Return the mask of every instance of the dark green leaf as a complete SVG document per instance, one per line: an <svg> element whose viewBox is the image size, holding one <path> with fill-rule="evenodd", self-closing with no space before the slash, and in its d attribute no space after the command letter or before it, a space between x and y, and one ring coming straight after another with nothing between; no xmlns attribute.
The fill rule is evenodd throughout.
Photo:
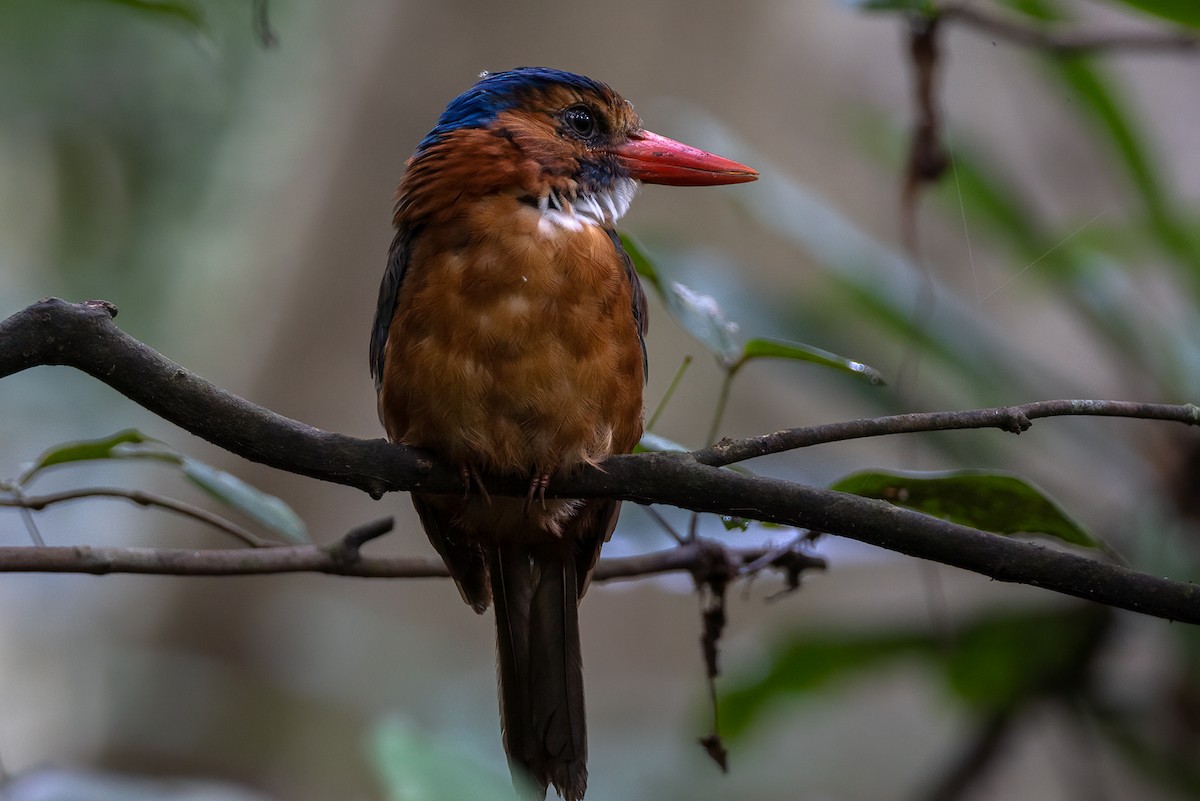
<svg viewBox="0 0 1200 801"><path fill-rule="evenodd" d="M1055 76L1073 92L1074 106L1080 109L1097 132L1106 138L1128 174L1134 189L1139 196L1159 245L1176 263L1190 272L1193 278L1200 273L1200 251L1175 210L1180 205L1172 195L1138 124L1139 116L1132 112L1113 81L1092 60L1080 58L1052 59L1046 63ZM1055 20L1061 17L1056 6L1043 0L1009 0L1014 8L1039 20ZM1151 5L1164 13L1176 9L1176 2L1155 2L1144 0L1142 10L1150 10ZM1178 6L1191 6L1191 16L1200 13L1200 4L1187 0L1179 0Z"/></svg>
<svg viewBox="0 0 1200 801"><path fill-rule="evenodd" d="M961 302L952 291L933 279L933 290L925 284L932 280L902 254L875 241L829 201L788 178L785 166L773 167L765 155L748 156L769 178L739 200L757 222L802 249L824 273L822 291L800 293L797 309L788 311L808 333L835 327L847 336L846 318L854 319L853 333L873 326L869 340L894 342L927 360L936 360L982 397L1023 386L1029 381L1028 364L1016 364L1003 341L981 323L977 305ZM932 313L919 313L913 302L925 292L936 293L937 304ZM733 138L733 133L723 130L721 135Z"/></svg>
<svg viewBox="0 0 1200 801"><path fill-rule="evenodd" d="M721 515L720 519L726 531L747 531L754 521L746 518L727 515Z"/></svg>
<svg viewBox="0 0 1200 801"><path fill-rule="evenodd" d="M1200 271L1200 259L1174 211L1177 204L1164 187L1164 180L1143 134L1137 124L1138 117L1133 114L1111 81L1085 61L1073 59L1055 63L1065 83L1075 90L1082 102L1081 107L1088 112L1100 132L1106 135L1129 175L1161 244L1166 252L1186 265L1193 271Z"/></svg>
<svg viewBox="0 0 1200 801"><path fill-rule="evenodd" d="M1007 710L1022 702L1044 694L1067 694L1086 688L1085 670L1110 625L1112 614L1106 607L1087 605L1061 610L1021 612L988 617L959 625L949 639L923 631L897 631L893 629L839 636L823 633L800 633L774 647L768 655L765 670L757 670L740 683L736 674L727 679L728 689L720 699L721 729L730 740L743 734L767 712L777 709L783 700L826 691L831 684L905 660L922 661L939 671L951 693L977 711Z"/></svg>
<svg viewBox="0 0 1200 801"><path fill-rule="evenodd" d="M648 281L661 293L661 284L658 273L652 261L646 254L644 249L636 239L625 233L620 233L620 238L624 249L629 256L639 276Z"/></svg>
<svg viewBox="0 0 1200 801"><path fill-rule="evenodd" d="M1200 28L1200 3L1195 0L1109 0L1109 2L1123 5L1144 13L1156 16L1177 23L1195 28Z"/></svg>
<svg viewBox="0 0 1200 801"><path fill-rule="evenodd" d="M200 32L207 30L202 11L193 3L163 0L104 0L112 4L125 7L145 15L149 18L156 17L181 21Z"/></svg>
<svg viewBox="0 0 1200 801"><path fill-rule="evenodd" d="M109 436L92 440L83 440L58 444L43 452L33 464L25 470L16 483L24 484L38 472L48 467L74 462L103 459L126 458L135 458L145 454L120 446L148 444L155 444L156 448L145 453L156 453L161 458L161 443L135 429L126 429Z"/></svg>
<svg viewBox="0 0 1200 801"><path fill-rule="evenodd" d="M1053 239L1040 225L1043 215L1037 214L1037 203L1014 182L1010 173L992 165L986 156L973 150L968 143L957 141L954 153L953 181L944 181L939 186L939 195L950 215L965 217L970 223L973 232L981 227L992 234L998 243L1016 252L1021 260L1027 262L1037 259L1042 263L1056 259L1062 248L1054 247L1062 238ZM1024 265L1018 263L1014 268L1019 269Z"/></svg>
<svg viewBox="0 0 1200 801"><path fill-rule="evenodd" d="M1039 224L1035 201L1020 191L1010 178L988 164L960 140L954 154L954 182L943 182L937 194L951 215L971 220L971 228L990 234L995 245L1012 252L1012 282L1019 276L1046 281L1059 292L1064 303L1091 327L1091 331L1134 365L1151 365L1155 376L1165 376L1170 368L1158 366L1181 361L1180 351L1189 347L1193 338L1178 328L1161 329L1143 326L1144 311L1131 300L1138 293L1128 265L1146 258L1140 249L1149 241L1145 223L1118 228L1102 216L1068 224L1071 234L1064 239L1061 232L1052 233ZM980 287L983 299L1005 288L1007 281L995 287ZM1176 394L1187 394L1181 387ZM1177 332L1179 343L1172 339Z"/></svg>
<svg viewBox="0 0 1200 801"><path fill-rule="evenodd" d="M1023 479L1010 474L982 471L953 471L941 473L923 473L876 471L865 471L850 475L836 482L831 489L866 497L882 499L901 506L978 529L1006 535L1020 533L1046 535L1077 546L1100 548L1105 547L1041 490Z"/></svg>
<svg viewBox="0 0 1200 801"><path fill-rule="evenodd" d="M828 278L829 292L819 298L815 292L802 298L803 312L816 319L831 315L844 315L848 307L856 319L877 329L876 337L903 344L931 365L943 368L951 375L960 377L983 397L1013 386L1022 386L1022 379L1006 363L997 344L988 341L986 330L957 325L962 317L938 314L932 317L922 318L915 314L908 297L861 277L851 278L835 274ZM984 360L974 355L986 350L995 357Z"/></svg>
<svg viewBox="0 0 1200 801"><path fill-rule="evenodd" d="M1038 21L1045 22L1063 21L1066 17L1061 11L1054 0L1003 0L1004 3L1013 9L1029 16Z"/></svg>
<svg viewBox="0 0 1200 801"><path fill-rule="evenodd" d="M1122 714L1116 706L1101 707L1094 705L1087 708L1094 716L1098 725L1096 730L1105 736L1127 763L1160 786L1173 791L1172 797L1183 799L1200 798L1200 765L1187 737L1179 738L1176 745L1165 747L1157 727L1147 727L1142 715L1135 714Z"/></svg>
<svg viewBox="0 0 1200 801"><path fill-rule="evenodd" d="M784 644L768 656L769 662L766 672L739 684L734 677L726 683L729 688L722 696L719 703L722 734L730 740L740 736L765 712L777 707L780 700L817 691L836 681L843 680L855 673L864 671L915 653L936 651L938 645L929 635L882 633L841 637L822 634L801 635Z"/></svg>
<svg viewBox="0 0 1200 801"><path fill-rule="evenodd" d="M744 344L738 366L755 358L764 358L787 359L814 363L835 368L866 379L873 384L886 384L878 370L867 365L812 346L772 338L754 338Z"/></svg>
<svg viewBox="0 0 1200 801"><path fill-rule="evenodd" d="M1064 611L1033 611L990 617L962 627L955 632L953 647L945 652L944 666L948 686L964 701L976 708L989 711L1008 709L1037 694L1066 693L1083 689L1086 683L1085 668L1099 641L1107 630L1112 615L1106 608L1088 605L1073 607Z"/></svg>
<svg viewBox="0 0 1200 801"><path fill-rule="evenodd" d="M278 498L258 490L235 476L193 459L184 457L181 468L186 477L214 497L260 524L276 532L290 541L300 543L309 541L304 523L288 505Z"/></svg>

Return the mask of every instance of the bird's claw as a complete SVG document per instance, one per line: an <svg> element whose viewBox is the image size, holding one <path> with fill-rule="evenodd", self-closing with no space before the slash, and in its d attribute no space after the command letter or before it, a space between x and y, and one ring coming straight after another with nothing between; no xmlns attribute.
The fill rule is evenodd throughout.
<svg viewBox="0 0 1200 801"><path fill-rule="evenodd" d="M543 511L546 509L545 498L546 491L553 473L553 471L548 470L534 475L529 487L525 501L524 508L527 513L536 497Z"/></svg>
<svg viewBox="0 0 1200 801"><path fill-rule="evenodd" d="M491 498L483 482L479 471L472 465L464 463L459 466L459 474L464 486L463 499L465 501L470 499L473 488L477 488L479 493L486 505L491 506Z"/></svg>

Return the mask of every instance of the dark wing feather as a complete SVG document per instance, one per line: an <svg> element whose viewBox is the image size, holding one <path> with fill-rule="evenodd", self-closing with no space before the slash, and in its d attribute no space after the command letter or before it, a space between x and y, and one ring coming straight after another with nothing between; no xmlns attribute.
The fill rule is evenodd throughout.
<svg viewBox="0 0 1200 801"><path fill-rule="evenodd" d="M370 367L376 390L380 389L383 379L384 362L389 331L395 312L403 279L408 266L413 231L401 228L397 230L389 250L387 266L381 282L377 304L376 314L372 326L370 348Z"/></svg>
<svg viewBox="0 0 1200 801"><path fill-rule="evenodd" d="M430 542L442 558L464 600L478 613L484 613L492 599L492 590L490 585L487 558L484 549L477 540L466 535L454 526L452 513L438 507L432 497L413 493L412 501Z"/></svg>
<svg viewBox="0 0 1200 801"><path fill-rule="evenodd" d="M607 499L589 500L586 507L579 512L578 521L574 524L577 535L574 557L575 568L578 577L576 588L579 599L583 596L590 584L592 573L598 561L602 546L609 541L617 523L622 502Z"/></svg>
<svg viewBox="0 0 1200 801"><path fill-rule="evenodd" d="M646 297L635 267L630 257L623 247L618 233L614 229L608 228L606 232L611 240L622 264L624 274L630 286L632 297L633 314L642 351L643 359L643 370L644 382L648 376L648 356L646 348L645 337L648 327L648 311Z"/></svg>

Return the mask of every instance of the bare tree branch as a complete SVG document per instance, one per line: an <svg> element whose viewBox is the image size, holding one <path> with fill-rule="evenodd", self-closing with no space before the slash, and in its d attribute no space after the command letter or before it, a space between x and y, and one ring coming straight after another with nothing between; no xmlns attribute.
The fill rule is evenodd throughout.
<svg viewBox="0 0 1200 801"><path fill-rule="evenodd" d="M1082 55L1112 50L1151 52L1200 52L1200 37L1186 33L1140 32L1097 32L1047 29L1033 26L983 10L968 2L946 2L936 8L933 15L948 21L957 21L988 34L993 35L1019 45L1045 50L1061 55Z"/></svg>
<svg viewBox="0 0 1200 801"><path fill-rule="evenodd" d="M449 574L440 558L361 556L349 559L339 552L339 543L332 546L272 546L250 549L222 549L200 550L126 547L60 546L0 546L0 573L25 573L132 574L186 576L239 576L313 572L342 576L372 578L447 578ZM680 546L630 557L604 558L598 564L593 579L603 582L676 572L707 573L715 562L728 562L735 571L740 565L758 560L764 555L763 549L729 549L711 540L700 539ZM810 569L822 569L825 562L816 556L800 555Z"/></svg>
<svg viewBox="0 0 1200 801"><path fill-rule="evenodd" d="M1034 544L997 536L878 501L766 477L741 475L706 462L703 457L722 463L708 448L698 453L660 453L612 457L595 469L587 468L553 478L547 494L570 497L615 497L643 504L663 503L695 511L737 516L840 535L915 557L963 568L1003 581L1018 582L1169 619L1200 623L1200 588ZM0 378L39 365L68 365L87 372L153 412L233 453L280 469L361 489L377 497L388 491L462 492L456 471L411 448L328 433L275 414L212 385L120 331L112 321L116 309L102 301L75 305L53 298L34 305L0 323ZM193 573L279 572L292 569L331 572L328 551L313 547L206 552L185 557L159 551L141 552L135 560L126 549L0 549L0 570L44 570L98 572L164 572L161 560L183 560ZM824 441L905 431L984 427L1024 430L1032 417L1060 414L1118 414L1195 423L1200 416L1195 406L1124 405L1101 401L1053 401L1048 404L851 422L841 432L825 427L784 432L795 441L824 436ZM340 575L371 575L386 568L388 575L444 575L441 566L425 561L381 564L362 559L340 569ZM488 477L487 490L497 494L522 496L527 488L521 479ZM254 570L236 567L244 559L263 568ZM738 450L738 443L721 443L713 448ZM786 449L776 441L766 453Z"/></svg>

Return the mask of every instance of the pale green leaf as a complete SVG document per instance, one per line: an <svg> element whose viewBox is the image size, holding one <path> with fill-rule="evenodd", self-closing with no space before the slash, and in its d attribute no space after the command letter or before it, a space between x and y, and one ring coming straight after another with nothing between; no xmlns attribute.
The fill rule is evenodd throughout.
<svg viewBox="0 0 1200 801"><path fill-rule="evenodd" d="M882 384L886 383L878 370L867 365L809 345L771 338L754 338L744 344L738 366L755 358L786 359L813 363L835 368L863 378L874 384Z"/></svg>
<svg viewBox="0 0 1200 801"><path fill-rule="evenodd" d="M679 443L662 436L649 432L644 432L640 441L634 450L635 453L658 452L689 452L691 449Z"/></svg>
<svg viewBox="0 0 1200 801"><path fill-rule="evenodd" d="M466 752L460 744L449 739L442 741L433 738L423 729L394 718L378 728L371 742L371 756L386 797L390 801L463 801L467 799L494 799L498 801L516 801L517 795L508 777L490 768L477 756Z"/></svg>
<svg viewBox="0 0 1200 801"><path fill-rule="evenodd" d="M225 504L290 541L300 543L309 542L306 526L296 513L285 502L250 485L237 477L191 458L184 458L182 462L183 473L192 482Z"/></svg>

